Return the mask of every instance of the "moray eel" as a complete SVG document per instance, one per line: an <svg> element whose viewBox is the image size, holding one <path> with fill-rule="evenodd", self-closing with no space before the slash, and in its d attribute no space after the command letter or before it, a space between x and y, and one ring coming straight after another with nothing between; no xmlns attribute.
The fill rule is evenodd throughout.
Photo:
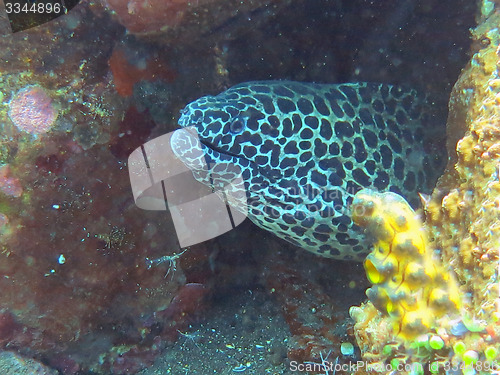
<svg viewBox="0 0 500 375"><path fill-rule="evenodd" d="M178 125L195 133L174 134L171 140L172 150L192 171L196 179L209 186L226 185L240 173L245 189L242 199L236 199L231 205L245 212L255 224L296 245L322 256L350 260L362 260L369 251L368 240L350 218L349 207L355 194L364 187L399 193L415 204L418 200L418 192L429 192L440 173L439 159L424 152L425 136L432 125L416 92L385 84L361 83L331 84L302 83L289 81L256 81L237 85L215 96L205 96L189 104L182 110ZM219 177L214 180L212 172L216 172Z"/></svg>

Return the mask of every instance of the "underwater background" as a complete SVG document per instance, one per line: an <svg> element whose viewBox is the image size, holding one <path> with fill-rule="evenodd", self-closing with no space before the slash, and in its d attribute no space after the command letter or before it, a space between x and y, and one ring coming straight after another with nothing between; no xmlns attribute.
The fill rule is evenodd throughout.
<svg viewBox="0 0 500 375"><path fill-rule="evenodd" d="M79 2L65 15L44 24L14 33L6 12L0 11L0 322L0 374L6 374L294 374L491 374L500 360L500 312L498 288L500 111L499 43L500 3L488 0L394 0L384 1L338 0L165 0L159 1L107 0ZM404 200L373 193L358 197L357 204L372 209L371 219L358 223L372 233L375 248L365 264L322 258L284 241L247 221L228 233L185 249L180 247L169 211L143 211L134 204L127 163L130 153L145 142L177 129L181 109L200 96L217 94L238 83L257 80L287 80L322 83L377 82L412 88L426 95L435 108L436 145L443 153L441 164L447 167L432 194L423 196L418 219Z"/></svg>

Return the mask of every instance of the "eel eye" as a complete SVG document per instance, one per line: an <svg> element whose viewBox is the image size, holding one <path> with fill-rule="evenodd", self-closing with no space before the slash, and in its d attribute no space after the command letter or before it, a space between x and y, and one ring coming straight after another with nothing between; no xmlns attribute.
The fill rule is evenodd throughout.
<svg viewBox="0 0 500 375"><path fill-rule="evenodd" d="M240 133L244 130L245 126L245 122L241 119L235 119L230 125L229 129L232 134L238 134Z"/></svg>

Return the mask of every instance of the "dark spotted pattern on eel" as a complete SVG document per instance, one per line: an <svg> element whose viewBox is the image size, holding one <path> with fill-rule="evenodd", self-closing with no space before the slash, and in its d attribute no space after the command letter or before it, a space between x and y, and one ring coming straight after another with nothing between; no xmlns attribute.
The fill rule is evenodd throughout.
<svg viewBox="0 0 500 375"><path fill-rule="evenodd" d="M320 255L339 259L362 260L369 250L368 241L351 220L349 210L353 195L363 187L370 187L382 191L391 191L401 194L413 204L418 204L418 192L429 192L440 174L439 159L424 152L426 129L430 127L423 100L419 99L416 92L385 84L360 83L340 84L320 84L285 81L257 81L237 85L218 95L202 97L186 106L179 120L180 127L192 127L197 136L189 139L184 135L174 135L171 141L172 150L193 172L196 179L212 187L226 185L241 172L245 190L240 201L230 203L236 208L248 210L248 218L257 225L298 246ZM206 161L210 172L216 172L217 178L207 173Z"/></svg>

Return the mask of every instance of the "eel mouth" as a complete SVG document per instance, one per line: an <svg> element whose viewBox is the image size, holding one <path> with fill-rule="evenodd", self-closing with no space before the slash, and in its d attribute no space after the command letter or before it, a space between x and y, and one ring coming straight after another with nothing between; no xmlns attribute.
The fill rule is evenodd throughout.
<svg viewBox="0 0 500 375"><path fill-rule="evenodd" d="M226 150L224 150L219 147L200 138L200 142L204 145L213 150L218 152L218 153L227 155L241 159L242 158L241 156Z"/></svg>

